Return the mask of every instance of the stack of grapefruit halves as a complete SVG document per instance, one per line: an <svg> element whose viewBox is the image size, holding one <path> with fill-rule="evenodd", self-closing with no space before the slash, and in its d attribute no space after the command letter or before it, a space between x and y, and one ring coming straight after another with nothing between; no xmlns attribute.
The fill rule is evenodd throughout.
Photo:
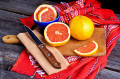
<svg viewBox="0 0 120 79"><path fill-rule="evenodd" d="M43 4L39 6L38 7L35 11L34 14L34 18L36 21L43 22L48 22L53 20L56 19L57 15L57 13L55 9L55 8L50 5L46 4Z"/></svg>

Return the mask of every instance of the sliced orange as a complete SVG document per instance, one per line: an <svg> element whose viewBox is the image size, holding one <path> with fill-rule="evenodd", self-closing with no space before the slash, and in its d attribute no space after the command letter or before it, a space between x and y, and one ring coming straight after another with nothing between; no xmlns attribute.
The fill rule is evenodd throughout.
<svg viewBox="0 0 120 79"><path fill-rule="evenodd" d="M34 19L37 21L44 22L48 22L54 20L57 16L57 12L54 7L50 6L52 5L45 4L43 4L39 6L38 7L35 11L34 14Z"/></svg>
<svg viewBox="0 0 120 79"><path fill-rule="evenodd" d="M98 45L97 42L93 41L84 46L74 50L74 54L75 53L80 56L90 56L96 53L98 49Z"/></svg>
<svg viewBox="0 0 120 79"><path fill-rule="evenodd" d="M69 41L70 37L70 30L68 25L64 23L60 22L56 22L52 23L46 26L45 30L44 31L44 36L47 42L52 46L60 46L65 44Z"/></svg>

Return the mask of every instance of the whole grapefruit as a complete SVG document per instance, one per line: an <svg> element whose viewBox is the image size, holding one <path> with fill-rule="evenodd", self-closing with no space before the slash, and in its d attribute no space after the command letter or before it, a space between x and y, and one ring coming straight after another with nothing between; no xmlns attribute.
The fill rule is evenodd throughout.
<svg viewBox="0 0 120 79"><path fill-rule="evenodd" d="M91 19L85 16L79 15L74 17L73 17L69 23L71 34L72 37L78 40L84 40L89 39L92 35L94 31L94 27L93 23Z"/></svg>

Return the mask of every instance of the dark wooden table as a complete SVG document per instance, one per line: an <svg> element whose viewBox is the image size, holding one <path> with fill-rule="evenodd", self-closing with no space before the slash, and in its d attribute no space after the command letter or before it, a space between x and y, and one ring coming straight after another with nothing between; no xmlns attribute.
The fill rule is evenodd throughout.
<svg viewBox="0 0 120 79"><path fill-rule="evenodd" d="M24 27L23 29L23 25L19 20L19 18L23 18L29 16L33 13L37 6L39 6L41 4L46 3L51 4L55 4L56 2L47 1L43 0L0 0L0 39L5 35L16 35L21 32L25 32ZM2 43L1 39L0 42L0 67L1 71L0 75L0 79L27 79L31 78L25 75L22 75L15 72L9 71L10 67L14 64L22 51L25 47L22 45L10 45ZM108 56L107 66L102 70L101 70L95 78L96 79L120 79L120 38L119 38L116 45L112 51L109 57ZM116 14L118 17L120 20L120 15L118 14Z"/></svg>

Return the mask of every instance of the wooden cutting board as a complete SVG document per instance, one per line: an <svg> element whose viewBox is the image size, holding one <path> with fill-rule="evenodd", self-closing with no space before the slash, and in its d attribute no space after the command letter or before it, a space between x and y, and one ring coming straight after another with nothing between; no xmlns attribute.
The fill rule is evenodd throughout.
<svg viewBox="0 0 120 79"><path fill-rule="evenodd" d="M17 36L26 48L37 61L39 65L40 63L40 65L48 75L59 72L60 71L66 69L69 65L69 64L65 58L63 56L58 50L57 48L56 50L56 48L49 45L48 44L45 40L44 38L38 31L34 30L33 29L34 34L43 42L46 43L46 48L51 51L51 53L55 56L57 61L61 63L61 68L59 69L53 67L46 58L35 43L27 33L19 33Z"/></svg>
<svg viewBox="0 0 120 79"><path fill-rule="evenodd" d="M71 37L69 42L66 44L62 46L58 47L55 47L63 54L61 55L68 56L76 56L76 55L73 51L73 50L85 45L90 42L94 40L95 41L98 43L98 51L93 55L91 55L95 57L96 56L101 56L106 55L106 45L105 30L102 28L95 28L94 32L92 36L92 37L87 40L81 41L79 41Z"/></svg>

